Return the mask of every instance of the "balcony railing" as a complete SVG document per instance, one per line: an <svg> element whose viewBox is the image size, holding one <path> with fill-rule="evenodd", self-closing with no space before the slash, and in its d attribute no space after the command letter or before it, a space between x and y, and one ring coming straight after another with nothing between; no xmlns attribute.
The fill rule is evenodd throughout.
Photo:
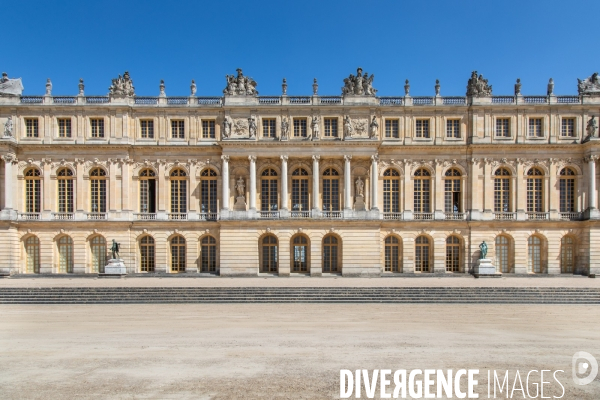
<svg viewBox="0 0 600 400"><path fill-rule="evenodd" d="M109 103L109 97L107 96L89 96L85 97L86 104L102 104Z"/></svg>
<svg viewBox="0 0 600 400"><path fill-rule="evenodd" d="M323 96L319 98L320 105L321 104L327 105L338 104L342 104L342 98L339 96Z"/></svg>
<svg viewBox="0 0 600 400"><path fill-rule="evenodd" d="M433 220L434 213L423 213L417 212L419 213L414 213L413 216L414 220Z"/></svg>
<svg viewBox="0 0 600 400"><path fill-rule="evenodd" d="M259 97L259 104L272 105L277 105L281 103L281 99L280 97L270 96L262 96L264 97Z"/></svg>
<svg viewBox="0 0 600 400"><path fill-rule="evenodd" d="M337 219L341 219L342 217L342 212L340 211L323 211L322 213L322 217L324 218Z"/></svg>
<svg viewBox="0 0 600 400"><path fill-rule="evenodd" d="M40 220L41 218L41 213L37 212L22 212L24 213L19 213L19 219L24 220Z"/></svg>
<svg viewBox="0 0 600 400"><path fill-rule="evenodd" d="M403 218L403 213L401 212L384 212L383 215L383 219L386 220L402 220Z"/></svg>
<svg viewBox="0 0 600 400"><path fill-rule="evenodd" d="M311 214L311 212L309 211L291 211L289 215L290 215L290 218L310 218Z"/></svg>
<svg viewBox="0 0 600 400"><path fill-rule="evenodd" d="M401 97L381 97L380 100L380 105L387 106L402 105L403 103L403 98Z"/></svg>
<svg viewBox="0 0 600 400"><path fill-rule="evenodd" d="M295 97L290 97L289 100L290 104L310 104L311 102L311 97L307 96L293 96Z"/></svg>
<svg viewBox="0 0 600 400"><path fill-rule="evenodd" d="M218 218L218 213L216 212L203 212L199 214L199 218L200 220L211 221L216 221Z"/></svg>
<svg viewBox="0 0 600 400"><path fill-rule="evenodd" d="M135 97L134 100L134 104L139 105L154 105L158 104L158 97Z"/></svg>
<svg viewBox="0 0 600 400"><path fill-rule="evenodd" d="M516 213L512 212L494 212L494 219L497 220L515 220L516 218Z"/></svg>
<svg viewBox="0 0 600 400"><path fill-rule="evenodd" d="M93 212L89 212L91 213L87 213L87 219L90 220L106 220L107 218L107 213Z"/></svg>
<svg viewBox="0 0 600 400"><path fill-rule="evenodd" d="M43 97L41 96L22 96L21 99L21 103L24 104L39 104L43 103Z"/></svg>
<svg viewBox="0 0 600 400"><path fill-rule="evenodd" d="M448 220L464 220L467 214L458 212L453 212L451 213L445 213L445 219Z"/></svg>
<svg viewBox="0 0 600 400"><path fill-rule="evenodd" d="M581 101L579 96L557 96L557 103L564 104L579 104L580 102Z"/></svg>
<svg viewBox="0 0 600 400"><path fill-rule="evenodd" d="M583 219L583 213L579 212L560 212L558 217L562 220L569 221L579 221Z"/></svg>
<svg viewBox="0 0 600 400"><path fill-rule="evenodd" d="M134 216L136 220L156 220L156 213L134 213Z"/></svg>
<svg viewBox="0 0 600 400"><path fill-rule="evenodd" d="M432 105L433 103L433 97L413 97L413 105Z"/></svg>
<svg viewBox="0 0 600 400"><path fill-rule="evenodd" d="M186 97L167 97L167 104L170 105L187 105L188 103L188 98Z"/></svg>
<svg viewBox="0 0 600 400"><path fill-rule="evenodd" d="M76 104L77 100L77 98L73 96L57 96L53 97L53 103L56 104Z"/></svg>
<svg viewBox="0 0 600 400"><path fill-rule="evenodd" d="M513 96L493 96L492 99L492 103L495 104L514 104L515 102L515 97Z"/></svg>
<svg viewBox="0 0 600 400"><path fill-rule="evenodd" d="M271 219L278 219L280 216L280 212L278 211L258 211L259 215L260 218Z"/></svg>
<svg viewBox="0 0 600 400"><path fill-rule="evenodd" d="M220 106L222 105L222 101L221 97L198 97L197 99L197 103L198 105L211 106Z"/></svg>
<svg viewBox="0 0 600 400"><path fill-rule="evenodd" d="M546 96L525 96L524 99L525 103L536 104L544 104L548 103L548 97Z"/></svg>
<svg viewBox="0 0 600 400"><path fill-rule="evenodd" d="M442 101L444 105L465 105L466 103L466 97L444 97L443 96Z"/></svg>
<svg viewBox="0 0 600 400"><path fill-rule="evenodd" d="M187 220L188 218L188 214L186 213L168 213L168 219L171 220Z"/></svg>
<svg viewBox="0 0 600 400"><path fill-rule="evenodd" d="M74 213L68 212L59 212L55 213L52 213L52 219L55 220L73 220L74 218Z"/></svg>
<svg viewBox="0 0 600 400"><path fill-rule="evenodd" d="M527 219L530 220L548 220L549 218L549 213L543 212L527 212Z"/></svg>

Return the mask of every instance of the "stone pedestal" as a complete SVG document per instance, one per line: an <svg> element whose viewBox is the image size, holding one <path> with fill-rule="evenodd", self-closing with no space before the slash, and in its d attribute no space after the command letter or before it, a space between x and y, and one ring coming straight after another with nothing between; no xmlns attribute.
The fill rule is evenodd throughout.
<svg viewBox="0 0 600 400"><path fill-rule="evenodd" d="M478 260L478 264L474 268L474 274L476 277L485 276L501 276L501 274L496 272L496 267L492 264L491 259L484 258Z"/></svg>
<svg viewBox="0 0 600 400"><path fill-rule="evenodd" d="M356 196L354 207L355 211L365 211L365 209L364 196L360 195Z"/></svg>
<svg viewBox="0 0 600 400"><path fill-rule="evenodd" d="M100 275L126 275L127 273L126 268L122 259L109 259L107 264L104 269L104 273Z"/></svg>
<svg viewBox="0 0 600 400"><path fill-rule="evenodd" d="M247 206L246 208L245 197L243 196L238 196L237 198L236 196L236 201L234 205L234 211L246 211Z"/></svg>

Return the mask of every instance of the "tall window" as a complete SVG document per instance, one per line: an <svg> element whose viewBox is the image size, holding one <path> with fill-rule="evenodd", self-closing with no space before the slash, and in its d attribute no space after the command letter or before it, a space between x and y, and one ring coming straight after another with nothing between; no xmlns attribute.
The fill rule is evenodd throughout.
<svg viewBox="0 0 600 400"><path fill-rule="evenodd" d="M322 196L323 202L323 211L339 211L340 207L339 178L339 173L334 168L329 168L324 171L323 176L323 192Z"/></svg>
<svg viewBox="0 0 600 400"><path fill-rule="evenodd" d="M459 170L455 168L453 168L446 171L445 176L444 186L445 192L445 214L462 213L461 194L461 174Z"/></svg>
<svg viewBox="0 0 600 400"><path fill-rule="evenodd" d="M181 169L176 169L170 173L171 187L171 213L187 213L187 175L185 171Z"/></svg>
<svg viewBox="0 0 600 400"><path fill-rule="evenodd" d="M430 240L425 236L418 236L415 241L415 272L430 272L430 265L431 251Z"/></svg>
<svg viewBox="0 0 600 400"><path fill-rule="evenodd" d="M171 272L185 272L186 262L186 242L184 237L180 236L176 236L171 239L170 243L171 257Z"/></svg>
<svg viewBox="0 0 600 400"><path fill-rule="evenodd" d="M99 272L104 272L104 268L106 265L107 247L105 238L101 236L94 236L91 241L90 246L92 258L92 272L96 273Z"/></svg>
<svg viewBox="0 0 600 400"><path fill-rule="evenodd" d="M151 236L147 235L142 237L140 241L140 270L143 272L155 272L155 241Z"/></svg>
<svg viewBox="0 0 600 400"><path fill-rule="evenodd" d="M35 138L39 137L39 120L36 118L25 118L26 136L26 137L30 138L35 137Z"/></svg>
<svg viewBox="0 0 600 400"><path fill-rule="evenodd" d="M495 136L498 137L510 138L511 134L510 133L510 119L508 118L497 118L496 121L496 129Z"/></svg>
<svg viewBox="0 0 600 400"><path fill-rule="evenodd" d="M278 179L277 172L272 169L267 169L262 172L261 185L261 211L274 211L278 210ZM288 179L285 176L284 179Z"/></svg>
<svg viewBox="0 0 600 400"><path fill-rule="evenodd" d="M513 273L513 261L512 254L511 241L509 237L502 235L498 235L495 240L496 260L499 270L503 273Z"/></svg>
<svg viewBox="0 0 600 400"><path fill-rule="evenodd" d="M101 168L94 168L90 173L90 185L91 207L91 212L96 213L106 213L106 172Z"/></svg>
<svg viewBox="0 0 600 400"><path fill-rule="evenodd" d="M272 118L264 118L262 121L263 133L263 137L268 138L275 138L276 136L276 119Z"/></svg>
<svg viewBox="0 0 600 400"><path fill-rule="evenodd" d="M309 210L309 183L308 172L302 168L298 168L292 172L292 211L296 211L300 212Z"/></svg>
<svg viewBox="0 0 600 400"><path fill-rule="evenodd" d="M531 137L543 137L542 126L542 119L540 118L529 118L529 125L528 136Z"/></svg>
<svg viewBox="0 0 600 400"><path fill-rule="evenodd" d="M74 181L73 176L73 172L67 168L63 168L58 171L57 175L58 181L58 211L61 213L73 213L73 183Z"/></svg>
<svg viewBox="0 0 600 400"><path fill-rule="evenodd" d="M184 130L185 125L184 120L171 120L171 137L174 139L184 139L185 137L185 128Z"/></svg>
<svg viewBox="0 0 600 400"><path fill-rule="evenodd" d="M262 257L261 262L261 267L260 271L264 273L278 272L278 241L276 237L272 235L267 235L262 239L261 246L261 253Z"/></svg>
<svg viewBox="0 0 600 400"><path fill-rule="evenodd" d="M216 172L211 169L205 169L201 174L201 201L200 208L201 212L206 213L213 213L217 212L217 176Z"/></svg>
<svg viewBox="0 0 600 400"><path fill-rule="evenodd" d="M510 176L510 172L505 168L499 168L495 171L494 180L494 212L511 212L511 205Z"/></svg>
<svg viewBox="0 0 600 400"><path fill-rule="evenodd" d="M149 139L153 139L154 137L154 121L152 120L140 120L140 138Z"/></svg>
<svg viewBox="0 0 600 400"><path fill-rule="evenodd" d="M324 136L327 137L338 137L338 119L336 118L325 118L324 121Z"/></svg>
<svg viewBox="0 0 600 400"><path fill-rule="evenodd" d="M155 172L149 169L141 170L139 178L140 180L140 213L156 213L156 181Z"/></svg>
<svg viewBox="0 0 600 400"><path fill-rule="evenodd" d="M388 138L399 138L399 120L397 119L386 119L385 122L385 137Z"/></svg>
<svg viewBox="0 0 600 400"><path fill-rule="evenodd" d="M93 138L104 138L104 119L98 118L92 118L91 120L90 118L91 136Z"/></svg>
<svg viewBox="0 0 600 400"><path fill-rule="evenodd" d="M383 187L383 205L385 213L396 213L400 212L400 174L394 169L390 168L384 172Z"/></svg>
<svg viewBox="0 0 600 400"><path fill-rule="evenodd" d="M202 123L202 138L207 139L213 139L216 137L215 134L215 121L213 120L203 120Z"/></svg>
<svg viewBox="0 0 600 400"><path fill-rule="evenodd" d="M401 272L401 251L400 242L398 238L394 236L389 236L385 238L385 264L384 266L385 272Z"/></svg>
<svg viewBox="0 0 600 400"><path fill-rule="evenodd" d="M62 236L58 241L59 268L59 273L73 273L73 242L70 236Z"/></svg>
<svg viewBox="0 0 600 400"><path fill-rule="evenodd" d="M538 273L545 273L545 256L544 251L543 240L539 237L534 235L529 237L528 242L528 262L529 272Z"/></svg>
<svg viewBox="0 0 600 400"><path fill-rule="evenodd" d="M29 236L25 241L26 265L26 273L40 273L40 246L39 239L35 236Z"/></svg>
<svg viewBox="0 0 600 400"><path fill-rule="evenodd" d="M308 239L303 235L299 235L293 238L292 245L292 252L293 256L292 267L292 272L296 272L303 273L309 272L308 259Z"/></svg>
<svg viewBox="0 0 600 400"><path fill-rule="evenodd" d="M39 170L34 168L31 168L25 172L25 211L28 213L40 213L41 191L41 174Z"/></svg>
<svg viewBox="0 0 600 400"><path fill-rule="evenodd" d="M575 172L570 168L563 168L560 172L559 184L560 196L560 212L566 213L567 212L576 212L575 184Z"/></svg>
<svg viewBox="0 0 600 400"><path fill-rule="evenodd" d="M575 118L562 118L561 121L561 136L564 137L575 137Z"/></svg>
<svg viewBox="0 0 600 400"><path fill-rule="evenodd" d="M57 122L58 122L58 136L62 138L70 138L71 136L71 119L69 118L59 118Z"/></svg>
<svg viewBox="0 0 600 400"><path fill-rule="evenodd" d="M455 236L449 236L446 240L446 272L460 272L461 248L461 242L459 238Z"/></svg>
<svg viewBox="0 0 600 400"><path fill-rule="evenodd" d="M211 236L206 236L201 239L201 272L216 272L217 259L216 252L216 239Z"/></svg>
<svg viewBox="0 0 600 400"><path fill-rule="evenodd" d="M293 131L294 137L300 138L306 138L307 136L307 120L304 118L294 118L293 121Z"/></svg>
<svg viewBox="0 0 600 400"><path fill-rule="evenodd" d="M446 122L446 137L449 138L459 138L461 137L460 130L460 120L458 119L448 119Z"/></svg>
<svg viewBox="0 0 600 400"><path fill-rule="evenodd" d="M323 240L323 272L330 273L341 272L341 269L339 265L339 258L338 260L339 253L338 240L336 236L330 235L326 235Z"/></svg>
<svg viewBox="0 0 600 400"><path fill-rule="evenodd" d="M561 240L561 273L573 273L574 271L576 258L575 245L575 239L571 236L564 236Z"/></svg>
<svg viewBox="0 0 600 400"><path fill-rule="evenodd" d="M431 179L430 172L423 168L419 168L415 173L414 180L414 213L430 213L430 187Z"/></svg>
<svg viewBox="0 0 600 400"><path fill-rule="evenodd" d="M417 119L416 122L416 127L415 136L418 138L428 138L430 137L429 132L429 119Z"/></svg>
<svg viewBox="0 0 600 400"><path fill-rule="evenodd" d="M544 212L543 197L543 173L537 168L531 168L527 173L526 185L527 187L527 212Z"/></svg>

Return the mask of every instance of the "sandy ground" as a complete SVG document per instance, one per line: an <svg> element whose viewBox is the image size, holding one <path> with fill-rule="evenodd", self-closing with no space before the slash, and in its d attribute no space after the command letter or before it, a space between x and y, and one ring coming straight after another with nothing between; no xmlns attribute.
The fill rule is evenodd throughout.
<svg viewBox="0 0 600 400"><path fill-rule="evenodd" d="M218 305L74 305L0 306L0 399L332 399L339 398L339 369L479 368L479 398L487 398L487 369L527 372L532 369L565 370L557 376L566 387L565 399L596 399L600 397L600 378L586 386L575 386L571 379L571 357L577 351L587 351L600 360L600 309L594 306L484 305L372 305L222 304ZM544 395L561 395L560 387L555 384ZM519 391L512 398L523 398Z"/></svg>

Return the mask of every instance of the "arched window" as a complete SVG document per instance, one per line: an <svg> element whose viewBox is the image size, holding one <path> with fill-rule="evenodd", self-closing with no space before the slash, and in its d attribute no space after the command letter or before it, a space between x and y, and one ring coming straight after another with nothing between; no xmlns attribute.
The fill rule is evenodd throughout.
<svg viewBox="0 0 600 400"><path fill-rule="evenodd" d="M511 200L510 179L511 173L505 168L499 168L495 171L494 178L494 212L500 213L503 212L511 212Z"/></svg>
<svg viewBox="0 0 600 400"><path fill-rule="evenodd" d="M171 184L171 213L177 213L181 214L183 213L187 213L187 176L186 172L182 169L176 169L171 172L170 176Z"/></svg>
<svg viewBox="0 0 600 400"><path fill-rule="evenodd" d="M338 171L332 168L327 168L323 174L323 192L322 196L323 206L323 211L339 211L340 209L339 175Z"/></svg>
<svg viewBox="0 0 600 400"><path fill-rule="evenodd" d="M532 213L540 212L544 212L543 179L543 174L541 170L537 168L530 168L527 174L526 182L527 184L527 212Z"/></svg>
<svg viewBox="0 0 600 400"><path fill-rule="evenodd" d="M445 190L445 214L453 214L462 213L461 190L461 174L459 170L455 168L453 168L446 171L445 176L444 186Z"/></svg>
<svg viewBox="0 0 600 400"><path fill-rule="evenodd" d="M215 213L218 211L217 207L217 176L216 172L211 169L204 169L201 174L201 182L200 211L203 213Z"/></svg>
<svg viewBox="0 0 600 400"><path fill-rule="evenodd" d="M272 169L267 169L262 172L261 183L261 211L274 211L278 210L278 181L277 172ZM285 180L288 177L284 177Z"/></svg>
<svg viewBox="0 0 600 400"><path fill-rule="evenodd" d="M41 191L41 174L39 170L34 168L31 168L25 172L25 211L28 213L40 213Z"/></svg>
<svg viewBox="0 0 600 400"><path fill-rule="evenodd" d="M510 273L514 272L513 266L514 266L513 256L511 243L511 239L509 237L502 235L498 235L495 240L496 262L499 270L503 273Z"/></svg>
<svg viewBox="0 0 600 400"><path fill-rule="evenodd" d="M416 214L425 213L431 213L430 202L430 190L431 176L430 172L423 168L419 168L415 173L414 178L414 211ZM417 220L419 217L417 214L415 217Z"/></svg>
<svg viewBox="0 0 600 400"><path fill-rule="evenodd" d="M58 171L57 175L58 183L58 212L63 213L73 213L74 206L73 205L73 185L74 179L72 170L68 168L63 168Z"/></svg>
<svg viewBox="0 0 600 400"><path fill-rule="evenodd" d="M323 240L323 272L332 273L341 272L341 267L339 261L339 251L338 240L335 236L331 235L326 235Z"/></svg>
<svg viewBox="0 0 600 400"><path fill-rule="evenodd" d="M274 273L278 272L278 241L276 237L272 235L267 235L262 239L261 244L261 265L260 272L267 273Z"/></svg>
<svg viewBox="0 0 600 400"><path fill-rule="evenodd" d="M70 236L62 236L58 241L59 268L59 273L73 273L73 242Z"/></svg>
<svg viewBox="0 0 600 400"><path fill-rule="evenodd" d="M155 172L150 169L145 169L140 172L139 176L140 194L140 213L148 213L152 214L156 213L156 179Z"/></svg>
<svg viewBox="0 0 600 400"><path fill-rule="evenodd" d="M446 272L460 272L460 266L462 257L461 240L456 236L449 236L446 240Z"/></svg>
<svg viewBox="0 0 600 400"><path fill-rule="evenodd" d="M560 212L565 213L576 212L577 210L576 206L575 187L575 177L576 175L572 168L563 168L560 172L559 184L560 196Z"/></svg>
<svg viewBox="0 0 600 400"><path fill-rule="evenodd" d="M106 259L107 251L107 247L105 238L101 236L96 236L92 238L90 243L92 266L92 272L104 272L104 268L107 264Z"/></svg>
<svg viewBox="0 0 600 400"><path fill-rule="evenodd" d="M106 172L101 168L94 168L90 173L90 191L91 201L90 201L92 213L106 213Z"/></svg>
<svg viewBox="0 0 600 400"><path fill-rule="evenodd" d="M389 236L385 238L385 263L384 268L385 272L402 272L402 259L401 246L400 242L398 238L394 236Z"/></svg>
<svg viewBox="0 0 600 400"><path fill-rule="evenodd" d="M292 176L292 211L302 212L303 211L309 211L309 180L308 173L304 168L298 168L293 171Z"/></svg>
<svg viewBox="0 0 600 400"><path fill-rule="evenodd" d="M26 265L26 273L40 273L40 246L39 239L35 236L29 236L25 241Z"/></svg>
<svg viewBox="0 0 600 400"><path fill-rule="evenodd" d="M201 272L216 272L217 259L216 252L217 247L215 238L211 236L206 236L201 239Z"/></svg>
<svg viewBox="0 0 600 400"><path fill-rule="evenodd" d="M296 272L303 273L309 272L309 255L308 239L303 235L298 235L293 238L292 243L292 253L293 257L292 262L292 272Z"/></svg>
<svg viewBox="0 0 600 400"><path fill-rule="evenodd" d="M528 262L529 272L538 273L545 273L545 261L546 261L544 244L543 240L539 237L534 235L529 237L528 242Z"/></svg>
<svg viewBox="0 0 600 400"><path fill-rule="evenodd" d="M186 264L186 242L184 237L180 236L176 236L171 239L170 243L171 251L171 272L185 272Z"/></svg>
<svg viewBox="0 0 600 400"><path fill-rule="evenodd" d="M140 272L155 272L155 241L151 236L147 235L142 237L140 241Z"/></svg>
<svg viewBox="0 0 600 400"><path fill-rule="evenodd" d="M432 255L430 241L426 236L418 236L415 241L415 272L431 272L431 259Z"/></svg>
<svg viewBox="0 0 600 400"><path fill-rule="evenodd" d="M576 254L575 241L572 236L564 236L561 241L561 273L573 273L575 269L576 259Z"/></svg>
<svg viewBox="0 0 600 400"><path fill-rule="evenodd" d="M396 213L400 212L400 174L394 169L390 168L384 172L383 187L383 208L385 213Z"/></svg>

